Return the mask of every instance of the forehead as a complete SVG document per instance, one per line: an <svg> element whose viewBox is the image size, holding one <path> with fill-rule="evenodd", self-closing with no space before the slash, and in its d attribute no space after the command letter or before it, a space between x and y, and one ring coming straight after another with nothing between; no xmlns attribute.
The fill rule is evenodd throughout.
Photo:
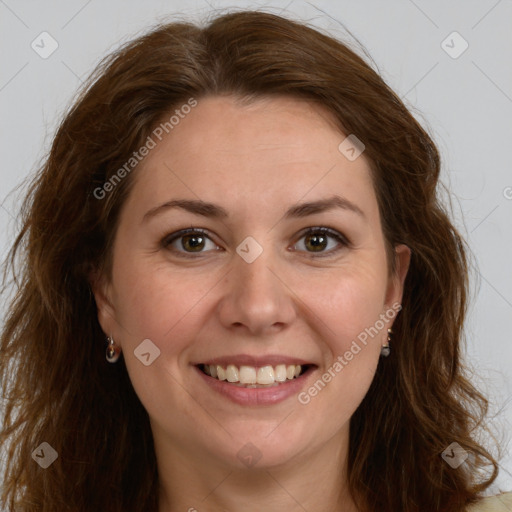
<svg viewBox="0 0 512 512"><path fill-rule="evenodd" d="M336 126L334 118L326 109L314 103L289 97L268 97L245 103L231 97L204 97L158 142L137 169L133 195L147 205L170 199L169 195L229 202L238 197L238 211L250 208L260 209L275 203L293 204L301 199L315 200L337 192L354 201L366 203L362 206L372 211L376 206L368 162L363 155L351 162L337 149L346 136Z"/></svg>

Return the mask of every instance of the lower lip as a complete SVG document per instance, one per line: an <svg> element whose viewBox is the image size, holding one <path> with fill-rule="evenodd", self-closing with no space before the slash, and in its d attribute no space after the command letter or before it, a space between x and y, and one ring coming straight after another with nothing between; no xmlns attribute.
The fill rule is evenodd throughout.
<svg viewBox="0 0 512 512"><path fill-rule="evenodd" d="M240 405L271 405L279 403L294 395L298 394L305 386L306 381L310 375L315 369L315 367L310 367L302 374L298 377L280 384L276 386L260 388L250 388L234 385L226 381L222 381L207 375L200 369L196 366L195 368L206 384L220 394Z"/></svg>

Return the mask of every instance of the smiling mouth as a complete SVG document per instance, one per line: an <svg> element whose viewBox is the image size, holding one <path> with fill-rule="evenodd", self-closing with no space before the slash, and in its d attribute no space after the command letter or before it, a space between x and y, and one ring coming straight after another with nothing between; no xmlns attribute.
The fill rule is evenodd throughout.
<svg viewBox="0 0 512 512"><path fill-rule="evenodd" d="M248 366L238 366L231 364L226 366L218 365L210 365L200 364L196 366L206 375L220 381L225 381L236 386L242 387L253 388L276 387L298 378L310 369L315 365L289 365L281 364L274 366L269 365L260 367Z"/></svg>

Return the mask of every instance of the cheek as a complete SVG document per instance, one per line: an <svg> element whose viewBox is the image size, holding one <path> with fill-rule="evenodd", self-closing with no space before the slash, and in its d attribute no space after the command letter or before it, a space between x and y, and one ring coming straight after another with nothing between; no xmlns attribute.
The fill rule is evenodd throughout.
<svg viewBox="0 0 512 512"><path fill-rule="evenodd" d="M372 272L369 268L364 271L342 272L337 277L332 275L324 281L319 279L316 286L311 288L307 295L305 290L301 293L307 297L306 302L316 316L316 330L322 332L323 366L316 379L298 398L310 415L325 418L323 424L328 435L334 435L338 428L349 420L365 396L374 378L378 365L382 342L387 332L380 317L384 310L383 300L386 281L379 272Z"/></svg>
<svg viewBox="0 0 512 512"><path fill-rule="evenodd" d="M191 269L180 271L170 269L169 265L147 262L143 260L137 261L125 260L119 268L116 285L116 319L121 328L123 349L133 350L145 339L150 339L160 348L163 357L179 354L187 347L202 323L201 317L205 315L204 306L208 304L208 295L220 277L213 273L195 272Z"/></svg>
<svg viewBox="0 0 512 512"><path fill-rule="evenodd" d="M313 280L314 284L307 286L303 284L303 290L299 294L307 305L312 309L324 325L323 331L333 353L340 354L350 349L351 341L359 339L364 341L365 335L370 329L373 334L372 338L380 340L384 334L381 332L377 336L372 329L378 321L377 330L382 331L382 321L378 323L381 314L384 310L384 302L386 279L383 274L371 266L356 268L345 268Z"/></svg>
<svg viewBox="0 0 512 512"><path fill-rule="evenodd" d="M124 261L118 272L116 286L116 319L123 332L123 345L127 343L131 345L139 343L144 339L149 338L160 347L163 340L172 335L173 331L177 329L197 302L208 292L208 282L183 278L184 274L177 272L171 272L163 265L147 264L143 262L134 262Z"/></svg>
<svg viewBox="0 0 512 512"><path fill-rule="evenodd" d="M152 418L164 418L167 425L180 425L166 412L162 412L162 399L166 405L173 404L174 409L179 408L182 420L188 415L193 422L195 411L194 402L184 390L186 386L182 369L188 364L187 356L207 313L204 308L208 306L207 295L218 279L202 274L200 278L192 272L186 273L172 272L163 265L151 265L144 262L132 263L125 259L122 266L118 268L116 287L116 319L120 327L122 348L130 379L139 398ZM147 367L135 356L134 351L147 338L160 350L159 356ZM174 434L178 435L179 428L177 426Z"/></svg>

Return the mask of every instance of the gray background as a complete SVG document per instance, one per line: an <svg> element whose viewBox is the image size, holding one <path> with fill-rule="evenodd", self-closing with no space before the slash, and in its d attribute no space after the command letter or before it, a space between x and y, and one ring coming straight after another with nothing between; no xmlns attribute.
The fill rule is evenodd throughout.
<svg viewBox="0 0 512 512"><path fill-rule="evenodd" d="M309 22L346 41L351 41L341 23L367 48L384 78L401 97L438 143L443 159L443 181L452 193L455 222L474 251L477 267L472 276L473 298L466 329L467 338L466 359L475 372L474 383L491 398L491 415L487 425L505 435L499 438L503 455L500 477L489 493L512 489L512 463L510 433L512 429L512 342L510 330L512 315L512 275L509 268L512 257L512 179L510 150L512 138L512 0L452 1L391 0L331 1L238 2L132 1L67 0L38 2L26 0L0 0L0 105L2 123L0 181L0 256L4 256L17 226L16 213L19 206L19 193L13 190L25 177L34 172L48 149L58 121L75 96L77 87L104 55L159 21L171 21L178 13L192 20L204 20L210 11L227 8L260 7ZM58 42L58 49L44 60L30 45L45 30ZM463 39L449 35L456 30ZM469 47L459 55L466 40Z"/></svg>

